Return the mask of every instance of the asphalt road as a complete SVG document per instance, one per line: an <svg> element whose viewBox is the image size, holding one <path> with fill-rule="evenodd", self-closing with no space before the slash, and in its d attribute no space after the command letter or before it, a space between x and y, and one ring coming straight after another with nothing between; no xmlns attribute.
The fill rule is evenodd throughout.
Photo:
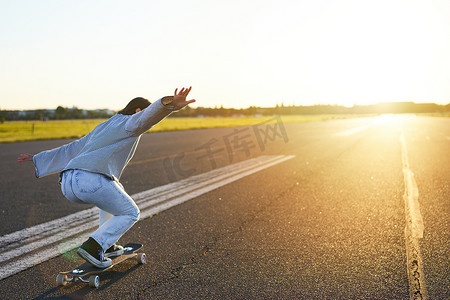
<svg viewBox="0 0 450 300"><path fill-rule="evenodd" d="M142 220L123 236L122 242L142 242L149 261L145 266L128 261L101 275L102 280L98 290L79 283L56 288L55 279L58 272L72 269L82 262L73 251L68 252L1 280L0 290L7 299L187 299L198 298L221 299L408 299L414 287L408 277L411 267L408 260L408 211L405 199L409 185L405 171L405 154L418 191L418 211L423 219L423 237L417 239L420 250L420 293L430 299L450 299L449 227L450 171L450 119L407 116L381 116L381 117L292 124L278 123L278 127L260 124L256 126L147 134L143 136L137 152L121 179L127 191L133 194L213 171L254 158L274 155L295 157L253 173ZM3 236L90 208L72 204L61 196L56 174L39 180L34 177L33 165L15 163L17 153L34 153L70 142L69 140L0 144L0 206L1 218L0 235Z"/></svg>

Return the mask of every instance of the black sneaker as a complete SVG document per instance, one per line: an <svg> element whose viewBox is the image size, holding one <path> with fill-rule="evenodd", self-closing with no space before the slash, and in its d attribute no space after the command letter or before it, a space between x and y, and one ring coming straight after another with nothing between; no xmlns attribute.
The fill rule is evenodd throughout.
<svg viewBox="0 0 450 300"><path fill-rule="evenodd" d="M90 237L86 242L84 242L77 252L81 257L96 267L101 268L105 268L110 266L111 264L111 259L104 257L104 255L102 247L95 240Z"/></svg>
<svg viewBox="0 0 450 300"><path fill-rule="evenodd" d="M114 244L111 247L106 250L104 256L107 257L114 257L122 255L124 253L124 249L123 246L118 245Z"/></svg>

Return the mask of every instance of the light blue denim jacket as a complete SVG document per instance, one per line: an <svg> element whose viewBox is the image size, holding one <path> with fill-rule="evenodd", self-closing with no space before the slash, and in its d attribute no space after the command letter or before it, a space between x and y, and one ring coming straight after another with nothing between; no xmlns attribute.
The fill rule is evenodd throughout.
<svg viewBox="0 0 450 300"><path fill-rule="evenodd" d="M36 170L36 177L41 177L66 170L71 169L79 169L102 174L107 176L114 180L118 180L126 166L132 158L134 154L142 134L169 115L172 111L163 105L160 99L139 112L131 115L116 114L108 120L95 127L90 133L78 140L72 142L63 146L34 155L33 160Z"/></svg>

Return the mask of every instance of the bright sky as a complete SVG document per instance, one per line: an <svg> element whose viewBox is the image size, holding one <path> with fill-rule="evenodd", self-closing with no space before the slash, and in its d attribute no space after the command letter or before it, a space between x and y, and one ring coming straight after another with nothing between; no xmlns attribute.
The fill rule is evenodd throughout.
<svg viewBox="0 0 450 300"><path fill-rule="evenodd" d="M338 104L342 105L365 104L392 101L434 102L442 104L450 103L450 0L256 0L252 1L240 0L215 1L211 0L123 0L119 1L107 0L44 0L14 1L0 0L0 109L56 108L58 105L90 109L99 108L122 109L133 97L142 96L152 101L169 94L177 87L193 85L191 96L198 100L194 106L219 106L245 108L249 106L274 106L283 102L287 105Z"/></svg>

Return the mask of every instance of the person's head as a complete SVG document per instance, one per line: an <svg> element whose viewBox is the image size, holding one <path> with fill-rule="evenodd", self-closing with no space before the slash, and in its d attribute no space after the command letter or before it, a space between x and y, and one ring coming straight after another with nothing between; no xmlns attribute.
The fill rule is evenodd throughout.
<svg viewBox="0 0 450 300"><path fill-rule="evenodd" d="M127 105L127 106L118 112L118 114L129 115L131 115L140 111L144 109L150 105L151 104L149 100L146 99L141 97L139 97L132 99Z"/></svg>

